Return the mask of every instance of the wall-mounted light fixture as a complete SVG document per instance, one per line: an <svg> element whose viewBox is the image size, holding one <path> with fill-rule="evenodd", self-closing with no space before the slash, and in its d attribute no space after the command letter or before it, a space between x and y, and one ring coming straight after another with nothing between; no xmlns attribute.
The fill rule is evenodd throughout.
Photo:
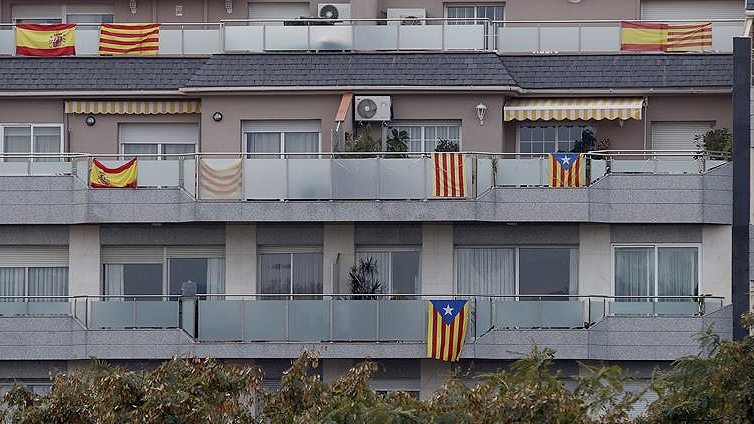
<svg viewBox="0 0 754 424"><path fill-rule="evenodd" d="M92 115L90 115L85 118L85 122L87 126L94 126L96 122L96 120L94 116Z"/></svg>
<svg viewBox="0 0 754 424"><path fill-rule="evenodd" d="M623 119L619 119L618 122L620 128L621 126L621 129L624 125L624 121Z"/></svg>
<svg viewBox="0 0 754 424"><path fill-rule="evenodd" d="M131 14L134 15L137 13L137 1L135 0L129 0L129 6Z"/></svg>
<svg viewBox="0 0 754 424"><path fill-rule="evenodd" d="M486 115L487 110L487 106L483 103L479 103L475 108L477 117L481 126L482 125L484 124L484 119Z"/></svg>
<svg viewBox="0 0 754 424"><path fill-rule="evenodd" d="M212 119L216 122L220 122L223 118L223 116L221 112L216 112L212 115Z"/></svg>
<svg viewBox="0 0 754 424"><path fill-rule="evenodd" d="M225 7L227 14L232 14L233 12L233 0L225 0Z"/></svg>

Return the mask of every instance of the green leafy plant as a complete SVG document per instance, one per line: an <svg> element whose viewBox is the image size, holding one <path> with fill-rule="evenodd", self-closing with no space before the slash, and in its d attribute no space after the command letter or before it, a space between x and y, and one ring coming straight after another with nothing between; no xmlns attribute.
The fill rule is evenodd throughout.
<svg viewBox="0 0 754 424"><path fill-rule="evenodd" d="M346 152L378 152L381 150L380 139L374 140L371 135L371 125L362 125L361 130L357 135L348 137L346 140ZM371 156L362 156L366 158Z"/></svg>
<svg viewBox="0 0 754 424"><path fill-rule="evenodd" d="M389 136L386 140L386 148L388 152L408 152L408 145L409 135L407 131L403 130L391 129L391 132ZM398 157L406 157L406 155L401 155Z"/></svg>
<svg viewBox="0 0 754 424"><path fill-rule="evenodd" d="M440 138L437 143L435 148L435 152L459 152L459 146L458 142L452 141L448 139L444 138Z"/></svg>
<svg viewBox="0 0 754 424"><path fill-rule="evenodd" d="M351 292L354 294L375 294L382 292L382 284L378 278L378 274L377 261L371 257L359 259L350 269L348 276L351 286ZM355 300L368 299L376 299L376 296L354 296Z"/></svg>
<svg viewBox="0 0 754 424"><path fill-rule="evenodd" d="M590 129L583 129L580 139L574 140L574 145L570 152L573 153L584 153L595 150L606 150L610 148L610 141L609 137L605 137L599 141Z"/></svg>
<svg viewBox="0 0 754 424"><path fill-rule="evenodd" d="M733 137L728 128L721 128L719 129L712 129L702 135L696 135L694 139L696 145L698 149L713 152L719 152L732 153ZM714 154L709 157L715 159L722 159L727 155L714 155Z"/></svg>

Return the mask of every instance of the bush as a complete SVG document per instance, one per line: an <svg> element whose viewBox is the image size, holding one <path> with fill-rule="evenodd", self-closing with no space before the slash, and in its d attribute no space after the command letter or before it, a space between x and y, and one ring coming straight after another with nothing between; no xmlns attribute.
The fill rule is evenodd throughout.
<svg viewBox="0 0 754 424"><path fill-rule="evenodd" d="M362 125L361 130L357 136L353 136L346 140L346 152L379 152L381 149L381 145L380 140L374 140L371 135L371 125Z"/></svg>
<svg viewBox="0 0 754 424"><path fill-rule="evenodd" d="M459 152L459 146L457 142L451 141L447 139L439 139L437 144L435 148L435 152Z"/></svg>
<svg viewBox="0 0 754 424"><path fill-rule="evenodd" d="M695 136L694 140L698 148L703 150L715 152L732 152L732 146L733 142L732 135L727 128L723 128L719 129L713 129L700 136L700 135Z"/></svg>

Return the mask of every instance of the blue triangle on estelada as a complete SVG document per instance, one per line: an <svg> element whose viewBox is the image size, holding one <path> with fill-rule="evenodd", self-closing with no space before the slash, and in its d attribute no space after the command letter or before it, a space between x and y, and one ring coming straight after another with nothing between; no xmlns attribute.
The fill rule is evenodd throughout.
<svg viewBox="0 0 754 424"><path fill-rule="evenodd" d="M560 164L564 169L570 169L570 168L579 156L579 153L552 153L552 155Z"/></svg>
<svg viewBox="0 0 754 424"><path fill-rule="evenodd" d="M436 311L442 316L443 320L446 324L450 325L455 318L461 310L466 304L467 300L431 300L432 303Z"/></svg>

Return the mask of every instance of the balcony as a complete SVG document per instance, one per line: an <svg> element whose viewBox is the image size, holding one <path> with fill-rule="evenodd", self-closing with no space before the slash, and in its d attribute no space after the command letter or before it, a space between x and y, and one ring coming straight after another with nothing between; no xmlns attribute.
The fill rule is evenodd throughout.
<svg viewBox="0 0 754 424"><path fill-rule="evenodd" d="M159 55L204 55L224 53L307 51L496 51L501 54L542 53L608 53L621 51L620 20L518 21L493 21L482 19L429 18L422 20L422 25L396 25L388 19L355 19L335 21L316 19L296 21L286 20L225 20L218 23L161 23ZM742 35L744 19L712 20L713 34L712 51L732 52L732 37ZM78 56L98 56L99 24L78 24L76 34L76 51ZM0 55L15 55L15 24L0 24Z"/></svg>

